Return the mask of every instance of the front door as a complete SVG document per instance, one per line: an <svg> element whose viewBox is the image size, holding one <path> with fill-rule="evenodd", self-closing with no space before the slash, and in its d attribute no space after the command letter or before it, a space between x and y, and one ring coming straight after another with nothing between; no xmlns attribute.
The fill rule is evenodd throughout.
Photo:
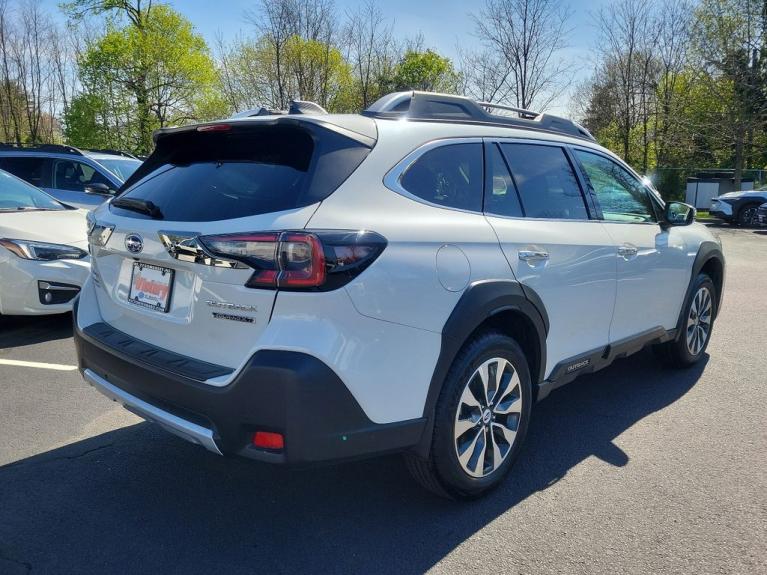
<svg viewBox="0 0 767 575"><path fill-rule="evenodd" d="M111 190L115 187L105 176L88 164L74 159L54 158L52 162L51 188L46 190L62 202L87 209L93 209L108 199L112 194L105 191L101 193L94 193L90 187L91 184L102 184Z"/></svg>
<svg viewBox="0 0 767 575"><path fill-rule="evenodd" d="M671 329L675 327L689 280L689 269L686 246L678 230L674 228L663 229L659 224L658 211L645 186L623 166L605 155L576 148L573 153L582 166L602 214L604 227L617 250L617 292L610 337L611 344L658 328Z"/></svg>

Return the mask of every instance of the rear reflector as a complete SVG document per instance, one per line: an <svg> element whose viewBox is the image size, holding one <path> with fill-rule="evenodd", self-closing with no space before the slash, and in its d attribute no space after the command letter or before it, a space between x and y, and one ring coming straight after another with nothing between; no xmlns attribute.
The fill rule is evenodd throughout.
<svg viewBox="0 0 767 575"><path fill-rule="evenodd" d="M284 438L282 434L270 432L258 431L253 434L252 440L252 444L258 448L274 450L280 450L284 449Z"/></svg>

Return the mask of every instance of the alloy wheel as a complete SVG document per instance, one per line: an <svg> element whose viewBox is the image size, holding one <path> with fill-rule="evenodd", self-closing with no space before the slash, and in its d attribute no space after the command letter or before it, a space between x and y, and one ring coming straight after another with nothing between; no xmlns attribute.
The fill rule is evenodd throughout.
<svg viewBox="0 0 767 575"><path fill-rule="evenodd" d="M701 287L696 293L691 304L687 322L686 335L687 348L691 355L696 356L699 354L705 345L709 336L711 328L712 310L712 300L710 290L706 287Z"/></svg>
<svg viewBox="0 0 767 575"><path fill-rule="evenodd" d="M740 215L740 220L742 224L747 225L756 225L759 223L758 216L758 206L750 206L745 208Z"/></svg>
<svg viewBox="0 0 767 575"><path fill-rule="evenodd" d="M463 470L472 477L486 477L498 469L510 453L515 442L522 412L522 396L519 376L511 363L504 358L496 357L486 361L477 368L466 383L457 408L454 425L454 442L457 457Z"/></svg>

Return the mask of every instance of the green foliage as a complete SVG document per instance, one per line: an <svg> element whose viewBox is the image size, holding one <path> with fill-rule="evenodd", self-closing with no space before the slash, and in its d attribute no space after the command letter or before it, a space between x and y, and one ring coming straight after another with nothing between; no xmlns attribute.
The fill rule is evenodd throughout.
<svg viewBox="0 0 767 575"><path fill-rule="evenodd" d="M315 101L333 111L339 112L348 111L353 102L351 93L353 84L350 67L338 49L318 40L305 39L293 34L286 42L284 64L287 71L290 84L290 90L296 98Z"/></svg>
<svg viewBox="0 0 767 575"><path fill-rule="evenodd" d="M91 103L92 117L97 118L104 131L120 130L126 133L121 144L131 150L145 155L151 148L151 134L157 128L193 120L201 120L220 115L226 108L217 89L215 68L204 39L195 32L190 22L168 6L160 4L152 6L140 28L133 23L123 26L109 25L105 34L90 45L79 60L79 72L84 91L91 98L81 101Z"/></svg>
<svg viewBox="0 0 767 575"><path fill-rule="evenodd" d="M419 90L441 92L457 92L460 78L449 59L440 55L431 49L421 52L409 50L404 55L396 67L391 82L395 90Z"/></svg>
<svg viewBox="0 0 767 575"><path fill-rule="evenodd" d="M85 148L106 148L115 145L110 140L110 134L102 120L107 107L107 102L97 94L82 93L73 99L64 114L65 136L68 143L76 147Z"/></svg>

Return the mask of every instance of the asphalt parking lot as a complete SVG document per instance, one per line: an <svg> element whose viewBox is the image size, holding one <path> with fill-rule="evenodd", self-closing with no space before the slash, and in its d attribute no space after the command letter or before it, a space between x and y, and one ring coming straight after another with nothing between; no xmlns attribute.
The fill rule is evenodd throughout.
<svg viewBox="0 0 767 575"><path fill-rule="evenodd" d="M715 326L707 360L689 371L666 371L646 351L557 391L536 407L526 446L510 480L487 498L473 503L453 503L430 496L411 481L398 456L329 467L292 470L217 457L127 413L83 383L76 370L69 318L0 319L0 573L424 573L767 573L767 232L720 228L728 266L724 308ZM10 362L41 362L47 366L14 365Z"/></svg>

